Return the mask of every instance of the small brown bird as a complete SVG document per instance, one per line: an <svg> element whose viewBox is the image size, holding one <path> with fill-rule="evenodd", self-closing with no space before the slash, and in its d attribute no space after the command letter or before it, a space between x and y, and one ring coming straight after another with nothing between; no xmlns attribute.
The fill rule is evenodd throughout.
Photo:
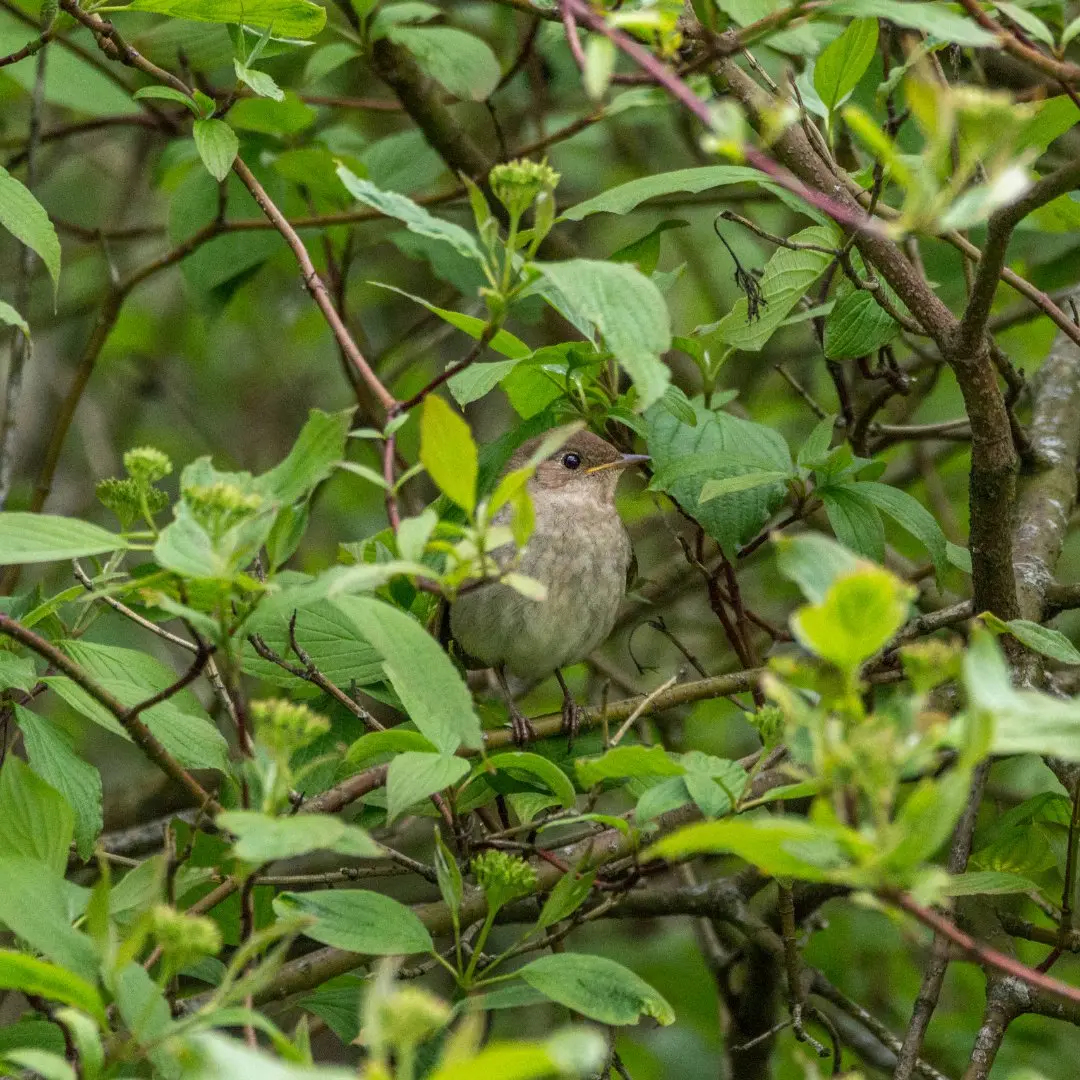
<svg viewBox="0 0 1080 1080"><path fill-rule="evenodd" d="M493 667L508 704L514 740L520 744L534 737L532 726L514 702L506 681L506 671L530 680L555 673L563 692L563 728L573 737L579 727L579 710L559 669L584 658L610 635L632 571L633 557L629 536L616 510L614 496L622 470L649 457L624 453L591 432L578 432L538 467L528 486L535 513L535 528L513 569L541 583L546 588L546 600L531 600L507 585L496 581L462 594L450 608L450 631L473 667ZM541 441L535 438L522 445L510 459L505 473L524 465ZM491 553L500 566L508 566L516 556L512 544ZM509 507L503 507L494 521L504 525L509 519Z"/></svg>

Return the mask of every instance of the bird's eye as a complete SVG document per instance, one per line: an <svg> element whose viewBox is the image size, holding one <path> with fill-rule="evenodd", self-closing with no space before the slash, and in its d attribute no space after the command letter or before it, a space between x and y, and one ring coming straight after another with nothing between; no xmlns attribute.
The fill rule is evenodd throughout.
<svg viewBox="0 0 1080 1080"><path fill-rule="evenodd" d="M564 455L562 459L563 466L571 470L577 469L581 464L581 457L576 453L571 452Z"/></svg>

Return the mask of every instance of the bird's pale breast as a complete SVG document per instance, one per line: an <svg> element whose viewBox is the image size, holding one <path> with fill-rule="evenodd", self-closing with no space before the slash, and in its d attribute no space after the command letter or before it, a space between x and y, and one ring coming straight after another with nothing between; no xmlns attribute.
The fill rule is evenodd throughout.
<svg viewBox="0 0 1080 1080"><path fill-rule="evenodd" d="M547 600L530 600L503 583L485 586L461 596L451 609L451 632L466 653L488 666L502 665L520 677L540 677L583 658L607 638L614 624L625 589L631 554L630 540L614 506L563 498L555 512L546 515L538 511L536 527L516 569L546 586Z"/></svg>

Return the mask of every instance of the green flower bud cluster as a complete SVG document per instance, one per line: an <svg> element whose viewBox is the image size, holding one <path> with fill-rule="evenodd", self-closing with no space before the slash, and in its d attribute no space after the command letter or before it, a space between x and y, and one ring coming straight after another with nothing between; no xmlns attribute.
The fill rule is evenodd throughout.
<svg viewBox="0 0 1080 1080"><path fill-rule="evenodd" d="M125 530L142 514L151 519L167 507L169 502L168 495L152 485L172 472L172 463L168 456L156 448L147 446L131 449L124 454L123 460L128 476L124 478L108 478L100 481L96 487L96 494L99 501L116 515Z"/></svg>
<svg viewBox="0 0 1080 1080"><path fill-rule="evenodd" d="M544 162L535 162L525 159L517 160L495 166L489 174L489 181L492 192L512 217L520 218L541 194L552 195L562 176Z"/></svg>
<svg viewBox="0 0 1080 1080"><path fill-rule="evenodd" d="M378 1002L380 1024L387 1042L398 1045L416 1045L440 1030L450 1019L452 1010L445 1002L429 992L418 987L403 986L397 989Z"/></svg>
<svg viewBox="0 0 1080 1080"><path fill-rule="evenodd" d="M771 749L782 741L786 726L786 718L783 710L776 706L762 706L756 713L747 714L747 719L756 729L766 749Z"/></svg>
<svg viewBox="0 0 1080 1080"><path fill-rule="evenodd" d="M279 698L251 701L250 709L260 742L276 756L287 759L296 751L307 746L330 729L330 720L302 704Z"/></svg>
<svg viewBox="0 0 1080 1080"><path fill-rule="evenodd" d="M196 520L212 535L219 536L253 516L263 507L264 498L257 493L247 493L238 486L224 481L219 481L206 485L188 485L183 490L183 497Z"/></svg>
<svg viewBox="0 0 1080 1080"><path fill-rule="evenodd" d="M216 923L209 918L190 916L166 905L158 905L151 912L151 924L155 936L172 969L177 971L200 957L216 955L222 948L221 933Z"/></svg>
<svg viewBox="0 0 1080 1080"><path fill-rule="evenodd" d="M478 884L485 894L490 911L496 910L513 900L531 893L537 888L537 876L535 870L521 858L499 850L486 850L472 860L471 867Z"/></svg>

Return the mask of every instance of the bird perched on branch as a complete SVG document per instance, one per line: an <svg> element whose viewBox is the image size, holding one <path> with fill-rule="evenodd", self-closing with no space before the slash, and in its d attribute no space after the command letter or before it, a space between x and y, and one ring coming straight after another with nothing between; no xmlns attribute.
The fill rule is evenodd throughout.
<svg viewBox="0 0 1080 1080"><path fill-rule="evenodd" d="M563 728L573 738L580 724L580 712L559 669L581 660L610 636L635 563L629 537L617 512L613 496L623 469L648 459L647 455L625 454L591 432L578 432L538 465L528 485L535 516L535 528L513 569L539 582L547 592L544 600L529 599L506 583L491 581L461 595L450 608L450 632L471 666L493 668L508 704L514 740L520 744L534 738L533 728L514 701L506 682L506 671L529 680L555 673L563 692ZM511 458L503 475L523 466L542 442L535 438L522 445ZM512 544L492 552L499 566L508 566L516 555ZM509 507L502 507L494 522L502 525L509 517Z"/></svg>

